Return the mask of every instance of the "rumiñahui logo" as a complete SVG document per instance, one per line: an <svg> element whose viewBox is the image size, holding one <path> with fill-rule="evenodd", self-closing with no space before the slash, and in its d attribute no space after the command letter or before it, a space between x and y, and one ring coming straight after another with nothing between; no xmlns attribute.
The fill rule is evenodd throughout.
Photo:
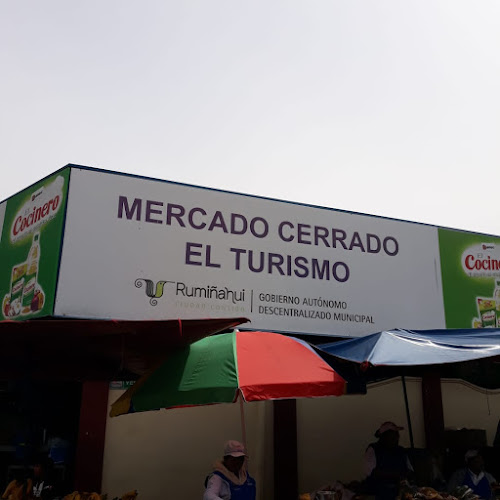
<svg viewBox="0 0 500 500"><path fill-rule="evenodd" d="M163 297L165 288L168 284L175 285L170 288L176 297L203 299L229 302L232 304L236 304L240 302L245 302L245 289L239 290L232 290L227 287L212 285L199 286L189 285L183 282L163 280L156 281L144 278L137 278L134 282L135 287L140 288L145 287L145 295L151 299L149 301L152 306L157 306L159 298Z"/></svg>

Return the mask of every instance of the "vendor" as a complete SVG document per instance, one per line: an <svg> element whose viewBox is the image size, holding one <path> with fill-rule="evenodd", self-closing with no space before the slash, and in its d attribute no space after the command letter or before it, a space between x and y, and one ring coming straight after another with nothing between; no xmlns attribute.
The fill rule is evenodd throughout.
<svg viewBox="0 0 500 500"><path fill-rule="evenodd" d="M397 497L399 490L399 485L401 481L409 478L413 475L413 468L403 447L399 446L399 432L404 429L392 422L383 422L374 434L378 441L369 445L364 455L363 464L364 471L366 478L366 485L370 493L375 495L378 500L393 500Z"/></svg>
<svg viewBox="0 0 500 500"><path fill-rule="evenodd" d="M498 488L495 478L490 474L484 470L484 460L478 450L469 450L465 455L465 467L457 470L452 476L448 484L448 491L452 493L457 487L464 486L468 486L476 495L485 500L489 500L495 497L494 491Z"/></svg>
<svg viewBox="0 0 500 500"><path fill-rule="evenodd" d="M213 471L206 479L203 500L255 500L256 496L256 487L255 480L248 474L247 467L247 455L246 450L243 444L234 440L229 440L224 447L223 459L215 461Z"/></svg>
<svg viewBox="0 0 500 500"><path fill-rule="evenodd" d="M34 462L33 471L33 498L37 499L38 498L44 500L51 500L58 497L58 488L55 481L54 475L53 464L51 460L43 455L39 455Z"/></svg>

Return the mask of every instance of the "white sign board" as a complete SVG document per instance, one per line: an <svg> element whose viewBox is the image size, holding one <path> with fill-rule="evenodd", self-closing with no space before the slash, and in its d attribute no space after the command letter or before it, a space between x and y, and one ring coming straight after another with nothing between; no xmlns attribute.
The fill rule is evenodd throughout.
<svg viewBox="0 0 500 500"><path fill-rule="evenodd" d="M355 336L395 327L418 328L445 328L437 228L327 209L99 171L72 168L55 314L60 316L136 319L193 318L244 316L251 320L250 328L287 332Z"/></svg>
<svg viewBox="0 0 500 500"><path fill-rule="evenodd" d="M0 242L1 242L3 231L3 227L6 209L6 202L2 202L1 204L0 202Z"/></svg>

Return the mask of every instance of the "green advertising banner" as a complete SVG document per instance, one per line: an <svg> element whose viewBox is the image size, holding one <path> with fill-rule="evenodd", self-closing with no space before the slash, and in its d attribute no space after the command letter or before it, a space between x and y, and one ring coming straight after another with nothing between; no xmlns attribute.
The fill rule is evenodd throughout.
<svg viewBox="0 0 500 500"><path fill-rule="evenodd" d="M473 328L500 327L500 238L485 235L446 229L438 229L439 241L446 328Z"/></svg>
<svg viewBox="0 0 500 500"><path fill-rule="evenodd" d="M0 299L2 304L1 319L21 320L50 315L53 313L59 260L70 169L60 171L10 198L0 205Z"/></svg>

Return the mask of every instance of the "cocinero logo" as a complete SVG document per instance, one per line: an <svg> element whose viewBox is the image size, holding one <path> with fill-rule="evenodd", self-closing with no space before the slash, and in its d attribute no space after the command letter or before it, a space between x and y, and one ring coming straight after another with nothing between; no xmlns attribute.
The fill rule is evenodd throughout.
<svg viewBox="0 0 500 500"><path fill-rule="evenodd" d="M60 196L56 194L56 196L39 207L35 205L28 215L20 215L16 218L12 227L12 232L13 236L17 236L35 224L51 216L57 211L60 203Z"/></svg>
<svg viewBox="0 0 500 500"><path fill-rule="evenodd" d="M478 258L473 255L469 254L465 256L464 263L466 269L470 271L475 271L473 270L482 271L489 271L493 270L496 271L500 270L500 260L492 258L489 255L485 258Z"/></svg>

